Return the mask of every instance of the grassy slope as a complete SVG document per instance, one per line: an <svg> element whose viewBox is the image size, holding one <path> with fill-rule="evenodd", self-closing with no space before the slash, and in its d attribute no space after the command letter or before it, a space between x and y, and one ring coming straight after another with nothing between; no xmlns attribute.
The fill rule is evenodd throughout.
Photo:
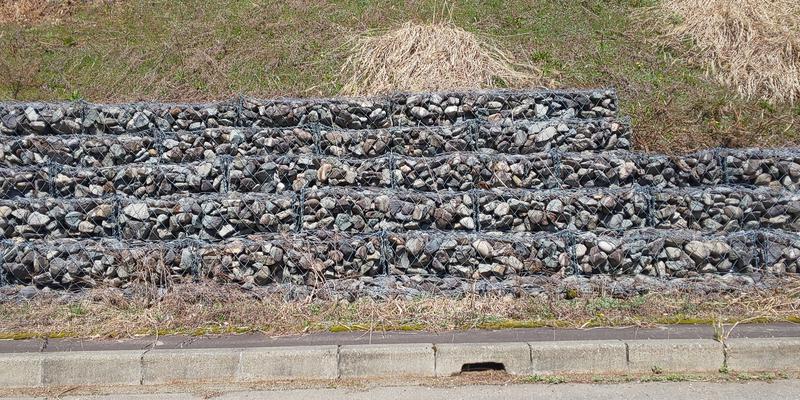
<svg viewBox="0 0 800 400"><path fill-rule="evenodd" d="M0 28L0 71L7 76L0 80L0 99L46 100L84 98L94 101L185 100L220 99L239 93L258 95L328 96L337 93L338 67L344 56L344 42L350 33L385 28L408 19L427 21L436 13L436 1L302 0L225 2L218 0L181 2L132 0L110 4L81 5L67 18L36 25L3 24ZM537 64L565 87L616 86L623 100L624 113L631 115L636 129L636 147L642 150L673 151L718 146L751 146L800 144L800 107L734 99L731 92L707 80L700 69L675 60L671 50L652 45L651 35L632 22L632 14L655 0L530 0L524 1L474 0L457 2L451 13L456 23L469 30L491 34L506 47Z"/></svg>

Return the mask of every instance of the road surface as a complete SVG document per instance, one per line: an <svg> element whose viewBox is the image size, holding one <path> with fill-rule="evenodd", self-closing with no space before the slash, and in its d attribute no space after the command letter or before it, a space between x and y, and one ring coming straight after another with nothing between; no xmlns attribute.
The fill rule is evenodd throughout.
<svg viewBox="0 0 800 400"><path fill-rule="evenodd" d="M376 387L364 389L344 388L328 388L284 390L212 392L193 394L186 393L134 394L117 393L106 395L70 395L66 393L51 393L49 397L18 397L14 399L41 399L52 398L76 400L80 399L95 400L143 400L147 399L162 400L188 400L203 399L226 400L270 400L274 399L297 400L394 400L398 399L407 400L417 399L434 400L523 400L566 400L589 399L596 400L617 399L686 400L751 400L787 400L800 399L800 380L777 380L772 382L759 381L739 382L691 382L600 384L557 384L475 385L452 387L400 386Z"/></svg>

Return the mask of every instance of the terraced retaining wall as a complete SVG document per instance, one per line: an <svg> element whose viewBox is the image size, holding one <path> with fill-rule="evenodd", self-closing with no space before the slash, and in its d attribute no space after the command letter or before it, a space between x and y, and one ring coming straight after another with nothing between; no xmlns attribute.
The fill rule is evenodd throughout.
<svg viewBox="0 0 800 400"><path fill-rule="evenodd" d="M517 91L397 95L371 99L241 99L211 104L0 104L0 284L25 284L57 288L124 286L139 282L162 285L210 279L250 287L286 284L318 286L337 279L420 279L441 290L461 282L502 282L525 277L638 276L669 278L796 273L800 250L800 150L715 149L677 156L632 152L630 122L618 116L616 93L608 90L588 91Z"/></svg>

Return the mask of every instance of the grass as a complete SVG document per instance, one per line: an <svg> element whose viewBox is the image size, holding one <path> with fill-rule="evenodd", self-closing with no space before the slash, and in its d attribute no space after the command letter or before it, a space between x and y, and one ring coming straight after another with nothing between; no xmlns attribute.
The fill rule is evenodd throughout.
<svg viewBox="0 0 800 400"><path fill-rule="evenodd" d="M329 96L338 93L348 78L338 73L347 56L346 47L351 35L394 27L408 21L427 23L440 11L440 2L432 0L404 1L339 0L335 1L190 0L183 2L131 0L114 2L98 1L79 2L57 19L0 23L0 76L0 99L47 100L84 98L93 101L173 100L195 101L226 98L238 93L261 96ZM468 31L488 35L505 50L514 53L519 62L530 63L563 87L616 86L621 96L623 113L633 116L635 147L641 150L672 152L719 146L779 146L800 144L800 107L776 102L740 99L735 91L706 76L704 66L680 60L686 49L672 44L668 47L655 40L657 35L636 14L657 3L652 0L544 0L486 1L455 1L449 9L454 24Z"/></svg>
<svg viewBox="0 0 800 400"><path fill-rule="evenodd" d="M662 38L676 44L686 41L692 42L695 46L690 56L706 67L707 73L723 84L733 88L743 97L791 103L800 100L800 4L795 0L665 0L660 7L665 33ZM775 112L771 104L758 102L765 110Z"/></svg>
<svg viewBox="0 0 800 400"><path fill-rule="evenodd" d="M775 290L749 289L734 293L699 294L689 290L654 293L624 298L611 298L601 294L567 299L555 292L545 296L515 298L486 296L467 296L462 298L434 297L381 300L360 299L353 302L316 299L288 301L278 296L255 297L232 285L228 286L188 284L173 286L161 297L142 289L137 296L126 297L117 289L96 289L68 300L58 298L56 294L38 296L29 302L12 300L0 303L0 339L24 339L36 337L122 337L181 334L190 335L261 332L273 335L326 332L435 331L475 329L533 328L538 327L583 328L605 326L652 326L664 324L711 324L760 323L779 321L800 322L800 279L786 278L774 284Z"/></svg>
<svg viewBox="0 0 800 400"><path fill-rule="evenodd" d="M486 38L467 31L449 22L439 21L429 24L419 24L408 22L397 28L378 34L361 36L354 40L352 52L342 67L341 75L348 78L341 91L345 95L378 95L396 92L432 92L465 88L491 88L499 86L542 86L543 82L538 71L530 65L522 66L515 62L512 54L499 48Z"/></svg>

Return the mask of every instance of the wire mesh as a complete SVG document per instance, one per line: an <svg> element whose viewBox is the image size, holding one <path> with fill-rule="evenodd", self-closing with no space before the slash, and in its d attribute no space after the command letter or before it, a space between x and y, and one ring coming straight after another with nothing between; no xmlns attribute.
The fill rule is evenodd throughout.
<svg viewBox="0 0 800 400"><path fill-rule="evenodd" d="M715 149L711 151L704 151L678 156L669 156L646 153L640 154L638 164L642 175L637 177L640 185L661 188L676 188L696 186L711 186L725 183L724 168Z"/></svg>
<svg viewBox="0 0 800 400"><path fill-rule="evenodd" d="M454 152L474 149L474 127L470 124L457 124L452 126L422 127L397 127L391 129L391 149L393 153L406 156L432 156L448 152Z"/></svg>
<svg viewBox="0 0 800 400"><path fill-rule="evenodd" d="M800 235L796 232L789 232L777 230L767 230L757 232L757 239L761 255L761 261L764 267L764 272L775 275L781 275L787 273L796 273L800 272Z"/></svg>
<svg viewBox="0 0 800 400"><path fill-rule="evenodd" d="M706 235L696 232L676 230L655 230L650 229L628 232L605 232L601 233L587 232L577 233L575 251L579 273L586 275L602 274L615 276L641 274L660 277L681 278L693 277L702 274L723 274L734 273L749 274L760 268L758 264L758 249L752 234L743 232L727 235Z"/></svg>
<svg viewBox="0 0 800 400"><path fill-rule="evenodd" d="M789 149L773 150L751 149L738 150L734 149L723 149L720 154L724 159L727 182L734 184L761 186L777 189L785 189L793 191L800 189L800 149Z"/></svg>
<svg viewBox="0 0 800 400"><path fill-rule="evenodd" d="M478 279L494 277L503 278L513 276L571 274L571 260L567 243L561 235L544 234L536 235L502 235L474 234L450 232L421 232L393 233L389 232L387 236L388 247L386 257L389 273L393 275L414 276L450 276L469 279Z"/></svg>
<svg viewBox="0 0 800 400"><path fill-rule="evenodd" d="M295 127L293 128L225 128L204 130L199 132L185 131L164 133L162 144L161 161L173 163L210 159L220 155L241 156L293 155L316 154L314 132L308 127Z"/></svg>
<svg viewBox="0 0 800 400"><path fill-rule="evenodd" d="M304 279L300 271L292 270L286 261L287 245L285 238L278 236L257 236L257 237L229 239L225 241L216 243L204 243L200 245L198 257L204 277L219 282L225 283L232 282L242 284L265 285L277 282L286 282L303 283Z"/></svg>
<svg viewBox="0 0 800 400"><path fill-rule="evenodd" d="M382 128L390 126L391 122L389 112L393 108L388 100L379 98L370 99L259 99L244 97L242 104L242 110L239 117L239 126L268 127L284 127L315 123L333 127L351 129Z"/></svg>
<svg viewBox="0 0 800 400"><path fill-rule="evenodd" d="M225 191L227 178L225 174L226 168L222 159L211 161L202 161L180 165L130 164L112 167L84 168L52 166L52 185L55 195L62 198L107 197L118 195L140 198L153 198L181 194L185 195L194 194L217 193Z"/></svg>
<svg viewBox="0 0 800 400"><path fill-rule="evenodd" d="M335 157L300 156L270 156L254 158L238 158L233 160L230 166L230 190L236 192L255 192L278 193L288 191L298 192L304 188L347 186L352 187L392 187L390 160L388 156L366 159L343 159Z"/></svg>
<svg viewBox="0 0 800 400"><path fill-rule="evenodd" d="M125 135L121 136L105 135L36 136L14 137L0 137L0 165L10 167L46 165L51 162L65 165L78 166L91 166L95 167L119 165L132 163L153 162L158 161L158 150L154 135L150 132L144 132L139 135Z"/></svg>
<svg viewBox="0 0 800 400"><path fill-rule="evenodd" d="M122 199L120 205L119 230L123 239L149 240L164 240L187 239L216 240L256 233L287 232L295 229L297 219L296 210L297 197L293 194L272 195L268 194L245 194L236 196L218 195L207 195L191 197L178 196L144 200Z"/></svg>
<svg viewBox="0 0 800 400"><path fill-rule="evenodd" d="M556 150L567 152L594 150L603 150L626 149L630 148L630 126L628 121L611 118L602 118L589 120L579 119L528 121L520 121L504 124L481 123L477 125L476 146L477 150L490 153L527 154Z"/></svg>
<svg viewBox="0 0 800 400"><path fill-rule="evenodd" d="M26 167L10 169L0 167L0 199L29 198L38 198L47 197L50 193L51 185L49 172L47 167Z"/></svg>
<svg viewBox="0 0 800 400"><path fill-rule="evenodd" d="M61 135L78 134L82 132L83 104L74 102L68 103L10 103L0 103L0 134L7 135Z"/></svg>
<svg viewBox="0 0 800 400"><path fill-rule="evenodd" d="M640 191L633 189L585 189L566 191L562 190L542 191L510 190L475 191L478 207L478 222L482 231L500 231L531 232L571 230L585 231L598 229L625 230L645 227L647 222L647 197Z"/></svg>
<svg viewBox="0 0 800 400"><path fill-rule="evenodd" d="M691 229L710 232L729 232L767 228L783 229L796 232L800 227L798 220L800 209L799 196L790 193L765 190L756 190L739 187L715 187L708 188L671 189L651 192L652 204L651 212L654 227L673 229Z"/></svg>
<svg viewBox="0 0 800 400"><path fill-rule="evenodd" d="M518 119L569 118L573 117L590 118L616 115L616 93L612 90L582 91L517 91L505 90L486 92L460 92L417 94L399 94L391 96L391 101L394 105L393 121L395 126L438 125L450 124L480 117L492 120L509 119Z"/></svg>
<svg viewBox="0 0 800 400"><path fill-rule="evenodd" d="M393 143L395 129L380 129L358 130L338 129L322 126L319 130L318 146L321 154L323 155L347 158L368 158L381 156L390 153Z"/></svg>
<svg viewBox="0 0 800 400"><path fill-rule="evenodd" d="M234 126L238 118L238 112L235 101L231 100L226 102L202 104L137 103L131 104L87 104L82 123L86 133L124 134L156 129L164 131L174 131L183 130L198 131L209 128L216 128L222 126Z"/></svg>
<svg viewBox="0 0 800 400"><path fill-rule="evenodd" d="M383 189L370 189L356 190L341 188L304 189L302 196L301 225L303 230L334 230L339 232L360 233L370 233L382 230L398 231L432 229L455 230L475 230L472 197L466 193L430 193Z"/></svg>
<svg viewBox="0 0 800 400"><path fill-rule="evenodd" d="M442 190L461 191L473 189L479 180L484 169L481 157L475 153L450 153L433 157L395 157L393 173L396 179L396 187L400 188L434 192Z"/></svg>
<svg viewBox="0 0 800 400"><path fill-rule="evenodd" d="M0 230L2 238L43 239L70 238L92 238L111 237L115 226L113 201L109 199L76 199L70 200L46 198L47 199L28 199L0 200Z"/></svg>
<svg viewBox="0 0 800 400"><path fill-rule="evenodd" d="M89 240L59 239L54 241L36 240L10 243L6 248L4 258L4 267L11 277L11 282L57 288L90 287L100 286L125 287L134 282L164 286L189 279L192 270L191 259L193 243L179 241L166 243L122 242L113 239Z"/></svg>

